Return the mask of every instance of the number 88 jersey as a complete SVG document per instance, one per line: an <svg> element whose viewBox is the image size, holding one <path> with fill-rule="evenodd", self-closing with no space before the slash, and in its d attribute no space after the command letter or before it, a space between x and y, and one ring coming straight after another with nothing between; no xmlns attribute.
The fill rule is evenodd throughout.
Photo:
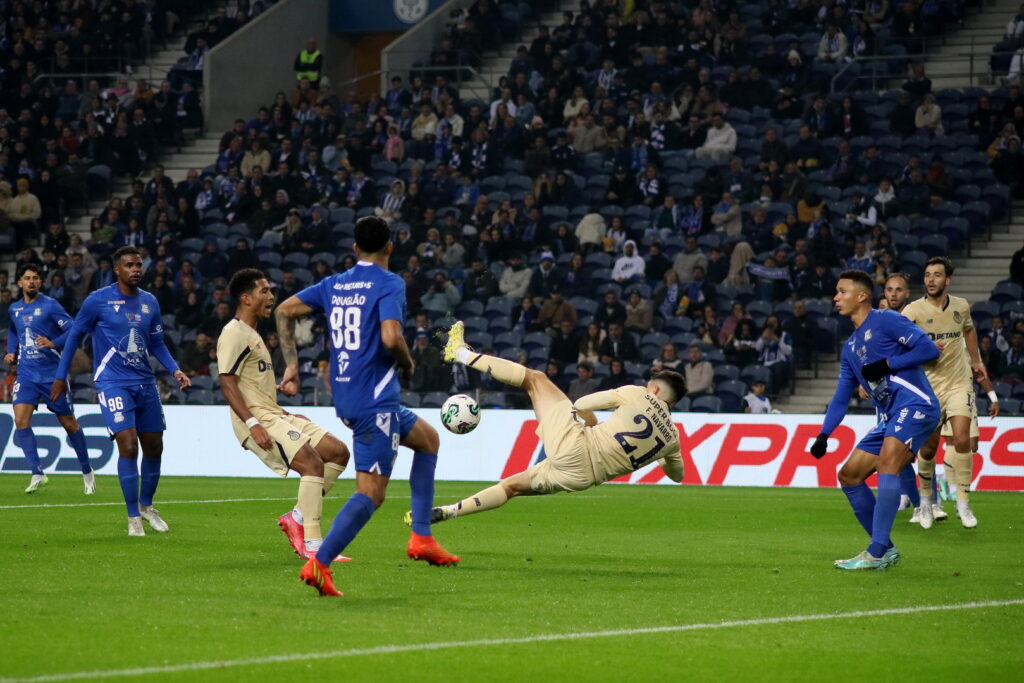
<svg viewBox="0 0 1024 683"><path fill-rule="evenodd" d="M339 417L350 418L397 410L399 406L398 368L393 358L383 344L380 331L381 323L386 320L395 320L403 327L405 319L405 284L399 276L369 262L359 261L356 266L343 273L331 276L296 294L302 302L316 311L323 311L327 319L330 344L330 362L328 367L336 412Z"/></svg>

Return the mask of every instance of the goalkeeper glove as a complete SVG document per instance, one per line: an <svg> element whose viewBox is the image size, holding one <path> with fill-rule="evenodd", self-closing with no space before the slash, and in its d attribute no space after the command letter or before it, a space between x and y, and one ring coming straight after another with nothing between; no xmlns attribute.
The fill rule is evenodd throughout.
<svg viewBox="0 0 1024 683"><path fill-rule="evenodd" d="M881 359L867 364L862 367L862 374L865 380L873 383L878 381L891 373L891 369L886 359Z"/></svg>
<svg viewBox="0 0 1024 683"><path fill-rule="evenodd" d="M826 453L828 445L828 436L821 432L817 437L811 447L810 450L811 455L818 459L822 458Z"/></svg>

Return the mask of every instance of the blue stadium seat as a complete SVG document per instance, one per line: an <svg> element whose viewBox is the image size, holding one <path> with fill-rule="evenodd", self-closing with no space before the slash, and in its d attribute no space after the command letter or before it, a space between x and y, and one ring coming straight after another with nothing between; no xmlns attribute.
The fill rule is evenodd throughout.
<svg viewBox="0 0 1024 683"><path fill-rule="evenodd" d="M1024 299L1024 288L1014 282L1006 281L1002 281L997 284L990 295L990 301L995 302L1000 304Z"/></svg>
<svg viewBox="0 0 1024 683"><path fill-rule="evenodd" d="M689 412L695 412L718 413L722 411L722 402L720 398L710 395L697 397L691 400Z"/></svg>

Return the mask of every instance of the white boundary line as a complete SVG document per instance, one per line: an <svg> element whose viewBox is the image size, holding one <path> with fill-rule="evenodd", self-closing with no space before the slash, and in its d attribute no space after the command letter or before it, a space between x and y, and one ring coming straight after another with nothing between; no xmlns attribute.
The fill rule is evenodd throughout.
<svg viewBox="0 0 1024 683"><path fill-rule="evenodd" d="M322 652L287 654L219 661L204 661L173 665L50 674L19 678L0 678L0 683L45 683L63 681L129 677L253 666L282 663L436 650L526 644L542 642L570 641L622 636L670 633L765 625L859 618L1024 605L1024 599L976 602L957 604L922 606L826 614L799 615L706 623L601 631L546 634L531 636L382 646Z"/></svg>

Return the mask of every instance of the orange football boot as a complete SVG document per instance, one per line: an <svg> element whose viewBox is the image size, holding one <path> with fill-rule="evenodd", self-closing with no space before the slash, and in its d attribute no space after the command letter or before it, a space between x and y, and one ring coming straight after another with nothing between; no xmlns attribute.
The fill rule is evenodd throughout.
<svg viewBox="0 0 1024 683"><path fill-rule="evenodd" d="M412 531L407 548L408 556L414 560L423 560L434 566L455 566L460 562L460 558L446 551L436 540L433 536L421 536Z"/></svg>
<svg viewBox="0 0 1024 683"><path fill-rule="evenodd" d="M333 583L332 570L328 567L319 563L314 556L306 562L300 572L300 577L306 584L315 588L321 596L343 597L342 593L337 591Z"/></svg>

